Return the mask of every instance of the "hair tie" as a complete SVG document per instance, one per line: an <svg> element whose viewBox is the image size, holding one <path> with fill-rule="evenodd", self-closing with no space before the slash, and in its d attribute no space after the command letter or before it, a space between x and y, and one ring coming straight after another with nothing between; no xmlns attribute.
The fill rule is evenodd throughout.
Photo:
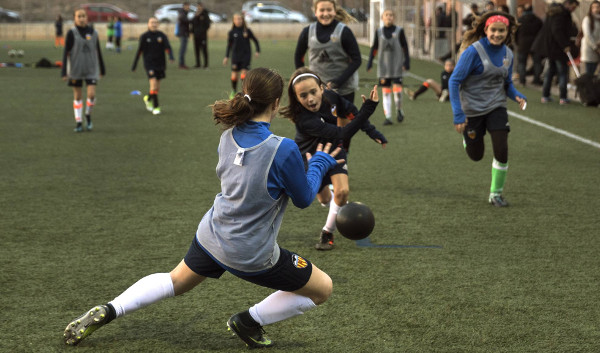
<svg viewBox="0 0 600 353"><path fill-rule="evenodd" d="M311 77L315 78L320 84L320 80L319 77L314 74L310 73L304 73L295 77L292 82L292 86L295 85L295 84L299 78L306 77Z"/></svg>
<svg viewBox="0 0 600 353"><path fill-rule="evenodd" d="M251 102L251 97L247 94L245 94L244 97L248 99L249 102Z"/></svg>
<svg viewBox="0 0 600 353"><path fill-rule="evenodd" d="M493 23L498 22L500 22L504 24L508 27L509 25L509 20L505 17L501 15L495 15L490 17L486 20L485 27L487 27Z"/></svg>

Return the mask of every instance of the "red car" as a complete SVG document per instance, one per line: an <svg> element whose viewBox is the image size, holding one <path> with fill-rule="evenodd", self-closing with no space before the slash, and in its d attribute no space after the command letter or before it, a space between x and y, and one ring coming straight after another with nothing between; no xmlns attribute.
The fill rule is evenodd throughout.
<svg viewBox="0 0 600 353"><path fill-rule="evenodd" d="M129 11L125 11L113 5L104 3L89 3L81 6L86 12L89 22L108 22L110 17L120 17L123 22L138 22L138 15Z"/></svg>

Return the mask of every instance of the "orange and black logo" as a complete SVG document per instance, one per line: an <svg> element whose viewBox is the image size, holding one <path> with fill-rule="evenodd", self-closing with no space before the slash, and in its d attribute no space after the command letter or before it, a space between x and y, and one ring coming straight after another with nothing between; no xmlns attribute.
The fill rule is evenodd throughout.
<svg viewBox="0 0 600 353"><path fill-rule="evenodd" d="M292 261L295 267L300 269L305 268L307 267L308 263L307 261L298 255L297 254L293 254L292 257Z"/></svg>

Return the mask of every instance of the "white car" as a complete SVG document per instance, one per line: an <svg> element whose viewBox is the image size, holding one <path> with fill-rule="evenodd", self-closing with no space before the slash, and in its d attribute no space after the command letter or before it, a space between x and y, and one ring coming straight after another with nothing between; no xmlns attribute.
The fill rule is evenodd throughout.
<svg viewBox="0 0 600 353"><path fill-rule="evenodd" d="M180 4L169 4L161 6L156 10L154 16L162 23L177 23L179 10L183 8L183 4L179 3ZM224 17L215 13L209 12L209 17L212 23L216 23L225 21ZM195 13L197 9L195 5L190 5L190 11L188 15L189 20L193 19Z"/></svg>
<svg viewBox="0 0 600 353"><path fill-rule="evenodd" d="M281 6L273 5L266 5L260 6L260 5L252 8L244 14L246 23L273 23L277 22L298 23L304 23L308 22L308 18L300 12L294 11Z"/></svg>

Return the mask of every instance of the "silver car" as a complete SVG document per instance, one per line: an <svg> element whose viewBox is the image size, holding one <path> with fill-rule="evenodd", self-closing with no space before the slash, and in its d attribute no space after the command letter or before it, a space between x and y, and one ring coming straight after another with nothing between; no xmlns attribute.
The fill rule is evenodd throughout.
<svg viewBox="0 0 600 353"><path fill-rule="evenodd" d="M256 6L245 12L244 16L247 23L274 23L278 22L297 23L304 23L308 22L308 18L301 13L296 11L290 10L284 7L275 5L265 5L261 6Z"/></svg>
<svg viewBox="0 0 600 353"><path fill-rule="evenodd" d="M162 23L177 23L179 10L183 8L183 4L179 3L180 4L169 4L160 6L155 12L154 16ZM215 13L209 11L209 17L212 23L216 23L221 22L225 22L225 18L222 16ZM193 5L190 5L190 12L188 13L188 17L191 21L193 18L197 8Z"/></svg>

